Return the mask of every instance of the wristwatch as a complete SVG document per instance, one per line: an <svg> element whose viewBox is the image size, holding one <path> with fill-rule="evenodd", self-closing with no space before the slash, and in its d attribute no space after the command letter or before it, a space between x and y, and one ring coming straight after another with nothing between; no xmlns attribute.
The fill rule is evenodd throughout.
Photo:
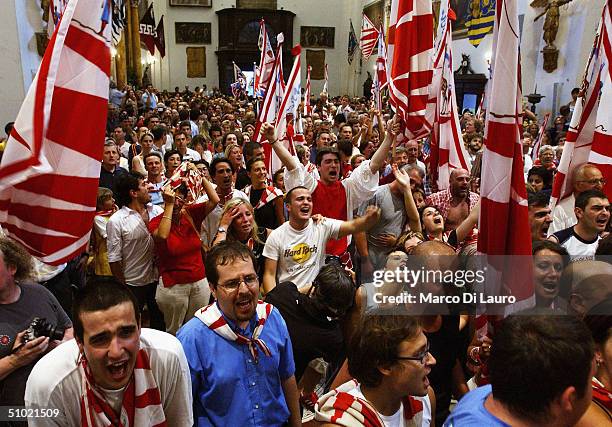
<svg viewBox="0 0 612 427"><path fill-rule="evenodd" d="M227 232L227 230L223 227L218 227L218 232L228 233Z"/></svg>

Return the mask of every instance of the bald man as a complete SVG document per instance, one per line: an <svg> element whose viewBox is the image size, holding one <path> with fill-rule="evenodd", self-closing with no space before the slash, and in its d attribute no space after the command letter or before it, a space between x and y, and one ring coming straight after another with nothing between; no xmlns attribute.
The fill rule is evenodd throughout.
<svg viewBox="0 0 612 427"><path fill-rule="evenodd" d="M468 171L464 169L458 168L452 171L449 178L449 188L430 195L426 200L427 206L436 206L445 221L445 231L450 231L456 229L459 224L465 220L478 201L480 196L476 193L470 191L470 175Z"/></svg>
<svg viewBox="0 0 612 427"><path fill-rule="evenodd" d="M570 293L569 298L568 313L581 318L594 306L606 299L612 297L612 265L606 262L593 260L585 260L571 263L565 269L561 278L561 289L568 289Z"/></svg>
<svg viewBox="0 0 612 427"><path fill-rule="evenodd" d="M575 168L572 178L572 182L573 194L566 198L556 205L552 213L553 221L548 231L548 236L558 231L571 227L577 223L577 219L574 212L575 200L579 194L588 190L596 189L601 191L604 184L603 176L600 170L593 164L585 163Z"/></svg>

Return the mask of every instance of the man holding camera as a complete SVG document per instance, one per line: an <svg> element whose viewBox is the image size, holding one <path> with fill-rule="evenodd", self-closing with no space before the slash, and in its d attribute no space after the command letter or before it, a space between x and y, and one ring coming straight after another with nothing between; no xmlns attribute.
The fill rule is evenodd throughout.
<svg viewBox="0 0 612 427"><path fill-rule="evenodd" d="M36 361L46 352L60 343L63 335L63 340L71 339L73 334L71 321L54 296L43 286L32 283L24 283L30 276L33 270L32 258L20 245L5 237L0 237L0 406L9 405L23 405L26 381ZM33 325L34 318L46 319L44 322L38 321Z"/></svg>

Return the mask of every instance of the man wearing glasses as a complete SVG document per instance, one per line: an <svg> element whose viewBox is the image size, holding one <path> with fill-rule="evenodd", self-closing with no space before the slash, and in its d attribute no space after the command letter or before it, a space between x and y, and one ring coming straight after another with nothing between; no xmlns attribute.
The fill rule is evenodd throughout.
<svg viewBox="0 0 612 427"><path fill-rule="evenodd" d="M223 425L248 426L300 426L301 420L298 399L298 391L294 375L295 369L291 342L286 325L278 310L271 305L258 300L259 282L255 269L255 260L251 251L243 244L236 242L222 242L211 249L206 258L206 275L216 302L197 311L195 316L179 330L177 337L182 344L189 363L193 388L194 415L197 426Z"/></svg>
<svg viewBox="0 0 612 427"><path fill-rule="evenodd" d="M578 222L574 211L575 201L579 194L586 191L595 189L602 191L603 187L606 183L600 170L593 164L585 163L575 168L571 183L573 190L573 194L560 201L555 207L553 211L553 221L548 231L549 236L556 232L560 231L573 226Z"/></svg>
<svg viewBox="0 0 612 427"><path fill-rule="evenodd" d="M352 339L348 351L348 365L349 373L354 379L322 396L315 406L315 420L322 422L322 426L342 425L347 426L367 425L378 426L425 426L434 425L432 405L433 391L429 384L428 375L436 361L429 351L429 344L416 316L378 315L366 315Z"/></svg>

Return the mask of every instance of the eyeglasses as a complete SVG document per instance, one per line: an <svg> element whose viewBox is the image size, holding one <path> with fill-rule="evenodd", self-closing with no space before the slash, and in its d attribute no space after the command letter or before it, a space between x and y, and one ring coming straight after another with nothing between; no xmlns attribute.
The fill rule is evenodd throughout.
<svg viewBox="0 0 612 427"><path fill-rule="evenodd" d="M601 185L605 185L607 181L606 180L602 178L603 179L580 180L576 182L582 182L587 183L592 185L596 185L600 184Z"/></svg>
<svg viewBox="0 0 612 427"><path fill-rule="evenodd" d="M259 281L258 276L253 274L254 275L247 275L242 279L238 279L230 280L223 284L217 285L225 289L229 292L237 291L243 281L247 287L251 288L259 286Z"/></svg>
<svg viewBox="0 0 612 427"><path fill-rule="evenodd" d="M430 347L430 343L428 342L426 347L422 352L415 356L410 357L404 356L400 357L400 356L396 357L397 360L412 360L417 361L424 365L426 364L426 360L429 354Z"/></svg>

